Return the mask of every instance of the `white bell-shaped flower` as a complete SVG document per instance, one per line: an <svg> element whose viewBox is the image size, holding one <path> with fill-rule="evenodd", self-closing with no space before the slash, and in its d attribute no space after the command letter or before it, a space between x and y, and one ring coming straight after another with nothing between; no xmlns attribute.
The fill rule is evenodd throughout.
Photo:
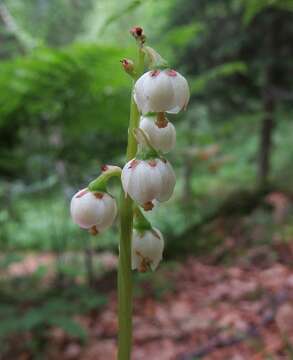
<svg viewBox="0 0 293 360"><path fill-rule="evenodd" d="M74 223L75 223L84 229L90 229L93 233L97 233L102 231L110 227L113 223L117 213L117 209L116 202L114 198L108 194L104 192L92 192L87 189L83 189L74 195L71 201L70 208L71 215Z"/></svg>
<svg viewBox="0 0 293 360"><path fill-rule="evenodd" d="M161 233L158 229L152 228L152 229L143 231L135 230L133 231L132 246L132 270L136 269L141 272L145 272L150 268L154 271L157 267L162 258L163 251L164 247L164 242L163 237Z"/></svg>
<svg viewBox="0 0 293 360"><path fill-rule="evenodd" d="M169 162L163 159L156 158L158 159L143 160L134 159L128 162L123 168L121 178L123 188L125 193L129 194L131 198L139 204L144 207L145 210L151 210L153 206L152 201L157 200L161 202L166 201L171 197L175 186L176 180L175 174L173 169Z"/></svg>
<svg viewBox="0 0 293 360"><path fill-rule="evenodd" d="M147 116L149 117L142 116L140 120L140 128L144 130L148 134L151 145L158 151L160 151L163 153L167 153L175 147L176 141L176 131L174 125L166 119L165 120L164 126L160 126L156 121L156 116Z"/></svg>
<svg viewBox="0 0 293 360"><path fill-rule="evenodd" d="M137 105L142 114L145 114L149 112L160 112L177 113L182 109L186 107L189 101L190 93L188 84L185 78L179 73L174 70L167 69L165 70L157 70L149 71L142 75L136 82L134 88L134 98Z"/></svg>

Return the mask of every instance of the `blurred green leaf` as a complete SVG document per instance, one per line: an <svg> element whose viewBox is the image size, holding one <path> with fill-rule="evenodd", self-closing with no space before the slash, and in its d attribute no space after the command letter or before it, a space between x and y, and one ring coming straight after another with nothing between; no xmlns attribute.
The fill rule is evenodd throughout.
<svg viewBox="0 0 293 360"><path fill-rule="evenodd" d="M244 23L247 24L259 13L265 9L269 7L275 7L280 8L286 10L293 11L293 4L292 0L244 0L243 2L245 10L243 20L244 18Z"/></svg>
<svg viewBox="0 0 293 360"><path fill-rule="evenodd" d="M192 94L197 94L203 91L209 82L218 78L228 77L238 73L238 74L242 74L247 71L247 67L245 63L239 61L237 62L226 63L213 68L199 76L190 80L190 86Z"/></svg>
<svg viewBox="0 0 293 360"><path fill-rule="evenodd" d="M108 18L105 22L102 29L103 32L106 28L108 26L112 23L116 21L122 17L134 11L135 10L147 0L134 0L121 9L118 10Z"/></svg>
<svg viewBox="0 0 293 360"><path fill-rule="evenodd" d="M87 336L85 331L83 327L76 322L71 319L67 317L62 316L54 317L54 316L50 318L49 317L48 322L50 325L57 326L64 330L67 334L73 337L75 337L81 340L81 341L85 341Z"/></svg>
<svg viewBox="0 0 293 360"><path fill-rule="evenodd" d="M176 27L168 32L167 33L163 38L163 42L167 44L171 44L173 46L181 47L186 46L189 42L194 41L199 34L203 31L204 31L204 25L201 23L191 23L193 24L184 25L177 27Z"/></svg>

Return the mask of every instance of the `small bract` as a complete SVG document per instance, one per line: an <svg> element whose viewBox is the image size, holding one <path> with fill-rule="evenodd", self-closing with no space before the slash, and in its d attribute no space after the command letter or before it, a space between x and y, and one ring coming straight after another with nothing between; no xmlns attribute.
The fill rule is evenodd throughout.
<svg viewBox="0 0 293 360"><path fill-rule="evenodd" d="M161 202L166 201L172 196L176 181L174 170L168 161L164 159L156 158L157 159L143 160L134 159L128 162L123 168L121 178L123 188L125 193L129 194L131 198L139 204L144 207L145 210L151 210L153 207L152 201L157 200Z"/></svg>
<svg viewBox="0 0 293 360"><path fill-rule="evenodd" d="M161 153L166 153L170 151L175 147L176 141L176 131L174 125L170 122L166 120L164 127L160 126L156 121L156 116L147 116L149 117L142 116L140 120L140 128L146 132L149 137L150 142L153 147L157 150L163 152Z"/></svg>
<svg viewBox="0 0 293 360"><path fill-rule="evenodd" d="M160 112L177 113L182 109L186 107L189 101L190 93L188 84L185 78L179 73L174 70L167 69L165 70L155 70L147 72L140 77L136 82L134 88L134 99L140 111L144 114L151 112Z"/></svg>
<svg viewBox="0 0 293 360"><path fill-rule="evenodd" d="M154 271L157 267L162 258L163 251L164 247L164 242L163 237L160 231L155 228L151 228L153 229L143 231L133 230L132 249L132 270L136 269L141 272L145 272L150 268Z"/></svg>
<svg viewBox="0 0 293 360"><path fill-rule="evenodd" d="M73 196L70 206L70 210L73 221L75 223L84 229L91 229L93 233L97 233L102 231L108 228L112 225L117 213L117 209L116 202L114 198L108 194L104 192L91 192L87 188L81 190Z"/></svg>

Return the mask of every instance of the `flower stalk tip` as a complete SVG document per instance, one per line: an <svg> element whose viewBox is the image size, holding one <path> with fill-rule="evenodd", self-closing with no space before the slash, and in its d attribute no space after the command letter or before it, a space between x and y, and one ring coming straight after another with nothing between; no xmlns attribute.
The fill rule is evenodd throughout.
<svg viewBox="0 0 293 360"><path fill-rule="evenodd" d="M146 39L146 36L144 34L143 28L139 26L135 26L130 29L130 33L141 46L145 43Z"/></svg>
<svg viewBox="0 0 293 360"><path fill-rule="evenodd" d="M98 191L106 192L107 190L107 184L110 178L115 177L120 177L122 171L120 167L112 165L104 165L100 168L102 172L100 176L94 180L89 184L88 189L93 192L100 192Z"/></svg>

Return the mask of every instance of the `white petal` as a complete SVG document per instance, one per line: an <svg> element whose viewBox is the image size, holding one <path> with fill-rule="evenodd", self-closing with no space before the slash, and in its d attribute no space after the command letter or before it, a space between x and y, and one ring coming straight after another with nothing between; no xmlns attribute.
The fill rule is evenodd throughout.
<svg viewBox="0 0 293 360"><path fill-rule="evenodd" d="M84 195L80 196L81 191L74 195L71 201L70 208L72 218L74 222L82 228L88 229L95 225L97 220L97 211L99 214L99 209L100 205L99 200L95 197L93 193L87 191Z"/></svg>
<svg viewBox="0 0 293 360"><path fill-rule="evenodd" d="M153 230L143 232L143 233L134 230L133 234L132 251L132 264L133 268L140 268L144 259L150 262L152 270L155 270L159 263L162 258L164 243L163 237L158 229L151 229Z"/></svg>
<svg viewBox="0 0 293 360"><path fill-rule="evenodd" d="M122 182L124 190L127 191L131 198L137 202L142 205L155 199L159 194L161 190L162 184L162 178L161 173L157 166L152 166L146 161L140 160L137 165L129 169L129 165L125 164L126 169L122 171Z"/></svg>
<svg viewBox="0 0 293 360"><path fill-rule="evenodd" d="M170 113L177 113L185 107L187 106L190 96L189 86L186 79L180 74L181 73L176 72L176 76L170 76L170 82L173 88L174 92L175 99L174 103L174 107L169 109L167 112Z"/></svg>
<svg viewBox="0 0 293 360"><path fill-rule="evenodd" d="M129 182L132 174L132 170L134 170L131 167L132 162L136 159L133 159L126 163L122 170L121 177L122 186L125 193L128 194Z"/></svg>
<svg viewBox="0 0 293 360"><path fill-rule="evenodd" d="M105 193L101 194L101 198L96 196L95 197L95 193L89 191L84 189L81 194L80 192L73 196L70 206L71 215L74 222L82 228L89 229L95 225L99 231L103 230L111 226L115 218L117 211L116 203L114 199L109 195Z"/></svg>
<svg viewBox="0 0 293 360"><path fill-rule="evenodd" d="M169 162L164 163L161 159L159 163L159 165L158 163L161 173L163 186L162 187L159 196L156 198L161 202L163 202L169 200L173 193L176 182L176 177L173 169Z"/></svg>
<svg viewBox="0 0 293 360"><path fill-rule="evenodd" d="M140 195L142 199L141 198L140 204L144 204L147 202L154 200L158 195L160 191L162 180L162 178L159 170L157 166L157 162L155 166L151 166L149 162L148 161L144 161L141 166L139 182L140 188Z"/></svg>
<svg viewBox="0 0 293 360"><path fill-rule="evenodd" d="M164 71L160 71L157 75L153 76L154 72L150 71L141 76L137 81L134 87L134 98L140 111L144 114L148 112L163 112L169 109L174 107L174 91L170 81L170 77L165 75Z"/></svg>
<svg viewBox="0 0 293 360"><path fill-rule="evenodd" d="M157 117L145 117L141 116L140 126L149 136L151 144L155 149L161 151L165 153L169 152L175 146L176 142L176 132L175 128L171 122L168 122L167 126L163 128L159 128L155 122Z"/></svg>
<svg viewBox="0 0 293 360"><path fill-rule="evenodd" d="M104 206L104 211L101 215L101 220L99 224L97 224L97 227L100 232L105 230L110 227L113 223L117 214L117 207L115 199L113 199L110 195L106 194L104 194L104 196L101 200Z"/></svg>
<svg viewBox="0 0 293 360"><path fill-rule="evenodd" d="M142 113L146 113L149 112L149 107L150 109L148 97L146 97L145 90L145 81L146 77L144 76L147 74L145 74L140 77L135 84L133 94L134 100L136 103L138 108Z"/></svg>

